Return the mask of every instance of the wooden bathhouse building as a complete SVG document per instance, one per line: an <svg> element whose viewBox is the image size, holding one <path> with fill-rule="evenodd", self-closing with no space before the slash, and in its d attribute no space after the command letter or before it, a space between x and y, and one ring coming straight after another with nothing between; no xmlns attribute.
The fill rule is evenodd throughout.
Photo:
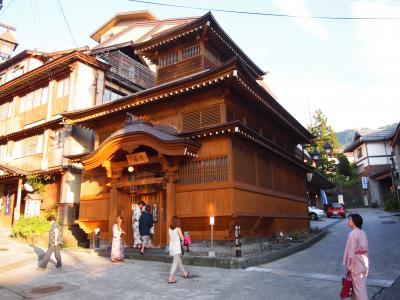
<svg viewBox="0 0 400 300"><path fill-rule="evenodd" d="M100 43L99 48L107 48L110 53L117 50L121 43L128 43L140 62L155 73L154 85L107 103L62 114L67 124L92 130L94 137L93 151L66 157L73 163L82 165L79 218L76 223L89 235L100 227L102 240L111 240L110 231L118 215L124 216L127 246L132 244L131 212L133 203L142 200L151 205L157 216L154 238L155 247L164 247L167 243L167 231L170 218L174 215L180 216L183 229L190 232L192 239L210 239L209 216L215 216L215 239L220 240L233 240L233 227L240 224L242 237L256 237L309 229L306 173L312 171L296 153L297 145L310 143L313 137L293 116L289 114L260 82L265 74L235 43L219 25L211 13L197 18L159 20L148 11L117 14L91 36Z"/></svg>

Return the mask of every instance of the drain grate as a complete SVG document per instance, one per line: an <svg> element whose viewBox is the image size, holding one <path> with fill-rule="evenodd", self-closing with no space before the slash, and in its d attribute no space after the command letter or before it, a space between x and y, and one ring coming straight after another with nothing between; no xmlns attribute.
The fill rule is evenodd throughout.
<svg viewBox="0 0 400 300"><path fill-rule="evenodd" d="M59 291L63 289L63 286L59 286L57 285L55 286L51 286L45 287L35 288L31 290L30 291L31 294L44 294L53 293Z"/></svg>
<svg viewBox="0 0 400 300"><path fill-rule="evenodd" d="M384 224L395 224L398 222L394 221L385 221L380 223Z"/></svg>

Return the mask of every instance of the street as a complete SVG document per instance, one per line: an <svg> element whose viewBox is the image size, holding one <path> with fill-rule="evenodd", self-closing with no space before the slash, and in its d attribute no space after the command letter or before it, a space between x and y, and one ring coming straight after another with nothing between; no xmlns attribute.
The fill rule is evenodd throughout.
<svg viewBox="0 0 400 300"><path fill-rule="evenodd" d="M130 260L120 264L112 264L107 260L88 253L68 250L63 251L63 268L59 270L53 269L51 263L46 271L36 271L36 261L29 261L24 265L5 271L0 271L0 299L110 299L170 299L174 297L196 299L278 299L339 299L340 279L343 274L342 253L349 230L346 224L348 219L326 219L322 221L312 221L312 226L329 228L329 234L322 240L310 248L274 262L244 270L230 270L192 266L186 267L196 276L191 279L177 278L178 282L174 285L167 285L167 278L170 264ZM369 237L371 266L368 291L371 299L400 275L400 242L397 238L400 227L399 220L384 211L369 209L356 210L364 217L364 227ZM0 252L0 261L4 262L5 256L4 252Z"/></svg>

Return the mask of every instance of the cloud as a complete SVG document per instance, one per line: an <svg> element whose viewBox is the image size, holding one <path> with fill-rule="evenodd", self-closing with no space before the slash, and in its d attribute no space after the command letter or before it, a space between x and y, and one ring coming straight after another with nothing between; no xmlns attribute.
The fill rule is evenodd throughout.
<svg viewBox="0 0 400 300"><path fill-rule="evenodd" d="M274 0L274 2L285 14L293 15L310 16L310 13L306 5L305 0L298 0L294 1L286 0ZM319 38L324 40L328 39L328 34L320 24L319 22L314 19L300 18L293 18L293 21L297 23L301 26L306 30L314 35Z"/></svg>

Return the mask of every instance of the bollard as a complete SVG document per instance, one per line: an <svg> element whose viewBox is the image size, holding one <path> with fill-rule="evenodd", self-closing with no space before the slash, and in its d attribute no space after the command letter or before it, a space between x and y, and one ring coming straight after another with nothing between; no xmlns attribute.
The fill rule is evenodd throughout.
<svg viewBox="0 0 400 300"><path fill-rule="evenodd" d="M100 248L100 228L95 228L93 234L93 245L94 249L96 249Z"/></svg>
<svg viewBox="0 0 400 300"><path fill-rule="evenodd" d="M241 243L240 240L240 227L241 226L237 225L235 227L235 251L236 257L242 257Z"/></svg>

